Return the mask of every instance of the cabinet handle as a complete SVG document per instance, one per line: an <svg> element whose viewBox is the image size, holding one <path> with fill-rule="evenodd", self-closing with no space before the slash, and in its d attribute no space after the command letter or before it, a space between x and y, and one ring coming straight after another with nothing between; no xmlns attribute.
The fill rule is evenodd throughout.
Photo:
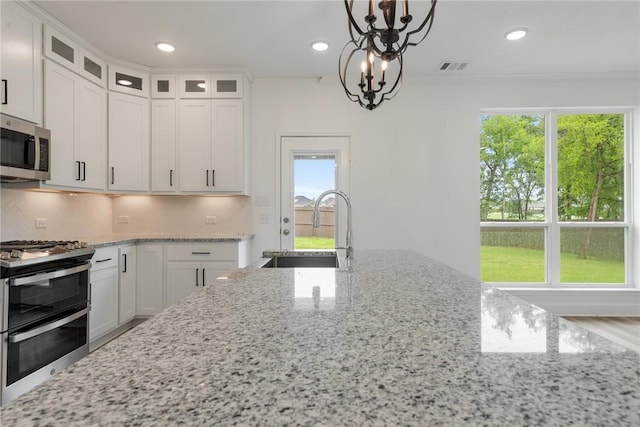
<svg viewBox="0 0 640 427"><path fill-rule="evenodd" d="M212 186L215 186L215 170L212 170Z"/></svg>
<svg viewBox="0 0 640 427"><path fill-rule="evenodd" d="M8 80L6 79L2 79L3 91L2 97L3 95L2 103L3 105L7 105L8 103Z"/></svg>
<svg viewBox="0 0 640 427"><path fill-rule="evenodd" d="M206 284L205 277L205 273L206 269L204 267L202 270L202 286L204 287Z"/></svg>
<svg viewBox="0 0 640 427"><path fill-rule="evenodd" d="M97 260L94 262L99 263L110 261L113 259L111 258L106 258L108 259Z"/></svg>
<svg viewBox="0 0 640 427"><path fill-rule="evenodd" d="M81 179L81 163L80 161L76 161L77 167L77 174L76 181L80 181Z"/></svg>
<svg viewBox="0 0 640 427"><path fill-rule="evenodd" d="M82 166L82 181L86 181L86 162L81 162Z"/></svg>
<svg viewBox="0 0 640 427"><path fill-rule="evenodd" d="M199 269L196 269L196 286L199 286L199 281L198 283L199 277Z"/></svg>
<svg viewBox="0 0 640 427"><path fill-rule="evenodd" d="M170 169L170 186L173 187L173 169Z"/></svg>
<svg viewBox="0 0 640 427"><path fill-rule="evenodd" d="M124 268L122 272L122 273L126 273L127 271L127 254L123 254L123 258Z"/></svg>
<svg viewBox="0 0 640 427"><path fill-rule="evenodd" d="M208 251L194 251L190 254L195 255L209 255L212 254Z"/></svg>
<svg viewBox="0 0 640 427"><path fill-rule="evenodd" d="M114 167L111 167L111 183L113 186L114 182L115 172Z"/></svg>
<svg viewBox="0 0 640 427"><path fill-rule="evenodd" d="M206 170L206 186L209 186L209 170Z"/></svg>

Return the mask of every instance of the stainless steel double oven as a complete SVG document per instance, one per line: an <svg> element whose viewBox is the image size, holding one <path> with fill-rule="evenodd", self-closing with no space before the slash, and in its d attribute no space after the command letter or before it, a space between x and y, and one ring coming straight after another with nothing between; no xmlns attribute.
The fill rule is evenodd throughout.
<svg viewBox="0 0 640 427"><path fill-rule="evenodd" d="M95 249L77 242L21 242L0 243L0 258L3 308L0 329L2 340L2 375L1 400L4 405L85 356L89 353L90 261ZM20 249L10 249L19 245Z"/></svg>

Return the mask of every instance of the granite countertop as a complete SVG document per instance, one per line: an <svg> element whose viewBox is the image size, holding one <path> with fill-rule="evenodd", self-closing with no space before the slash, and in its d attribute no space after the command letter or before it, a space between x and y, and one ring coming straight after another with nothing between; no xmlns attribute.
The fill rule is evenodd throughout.
<svg viewBox="0 0 640 427"><path fill-rule="evenodd" d="M446 266L409 251L362 251L358 251L349 269L239 269L138 326L0 410L0 425L98 425L102 426L215 425L355 425L588 426L640 426L640 354L625 349L504 292L486 286Z"/></svg>
<svg viewBox="0 0 640 427"><path fill-rule="evenodd" d="M251 234L223 234L195 236L174 235L124 234L116 234L112 235L96 236L77 239L88 243L96 248L124 244L163 242L231 242L249 240L255 237Z"/></svg>

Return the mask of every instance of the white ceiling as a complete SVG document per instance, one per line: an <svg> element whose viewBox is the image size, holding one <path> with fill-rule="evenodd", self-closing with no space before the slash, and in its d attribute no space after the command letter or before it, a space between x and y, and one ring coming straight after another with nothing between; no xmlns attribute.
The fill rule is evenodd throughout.
<svg viewBox="0 0 640 427"><path fill-rule="evenodd" d="M49 1L35 2L109 57L152 67L171 68L247 68L254 77L305 77L336 76L338 57L348 38L346 14L342 0L275 0L143 1ZM471 64L458 75L518 75L596 73L640 73L640 1L519 1L509 0L487 1L439 0L432 32L422 44L409 50L404 57L405 76L443 74L438 69L442 60L464 60ZM504 32L515 27L527 27L530 33L525 39L515 42L505 41ZM153 44L160 40L173 42L178 49L170 54L159 52ZM422 0L410 0L411 11L417 21L428 4ZM310 50L311 42L318 39L328 41L332 47L323 54Z"/></svg>

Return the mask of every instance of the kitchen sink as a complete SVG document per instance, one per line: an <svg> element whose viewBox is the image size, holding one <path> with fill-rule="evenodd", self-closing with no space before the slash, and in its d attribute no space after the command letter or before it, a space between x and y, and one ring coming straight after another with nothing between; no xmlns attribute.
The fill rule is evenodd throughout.
<svg viewBox="0 0 640 427"><path fill-rule="evenodd" d="M270 257L272 258L260 267L262 268L339 268L340 265L337 253L329 252L325 254L299 255L281 255Z"/></svg>

